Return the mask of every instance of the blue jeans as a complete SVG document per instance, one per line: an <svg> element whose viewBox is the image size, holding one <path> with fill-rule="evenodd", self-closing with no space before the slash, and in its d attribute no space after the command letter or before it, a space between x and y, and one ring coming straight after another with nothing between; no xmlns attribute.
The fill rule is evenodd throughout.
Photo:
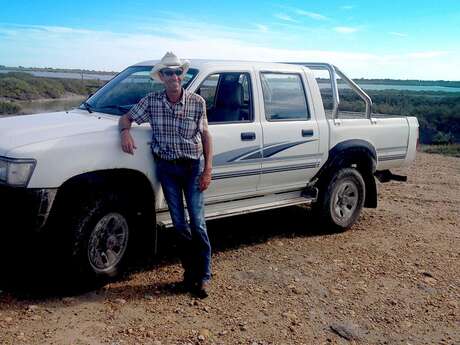
<svg viewBox="0 0 460 345"><path fill-rule="evenodd" d="M181 262L184 269L184 280L192 282L205 282L210 280L211 276L211 247L207 232L204 214L204 198L202 193L199 188L199 181L202 171L202 161L198 160L192 160L170 161L159 159L155 159L157 170L157 174L162 187L165 198L167 202L174 227L179 249ZM190 222L189 224L186 219L184 203L183 200L185 196Z"/></svg>

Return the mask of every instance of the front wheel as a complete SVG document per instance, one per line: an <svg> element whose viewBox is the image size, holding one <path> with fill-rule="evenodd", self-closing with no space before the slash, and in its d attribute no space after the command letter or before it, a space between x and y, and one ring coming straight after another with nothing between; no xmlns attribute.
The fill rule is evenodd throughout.
<svg viewBox="0 0 460 345"><path fill-rule="evenodd" d="M334 174L330 180L328 185L325 185L320 192L318 201L314 208L316 214L320 221L335 230L345 230L352 226L359 216L364 204L365 196L365 183L360 173L355 168L343 168Z"/></svg>
<svg viewBox="0 0 460 345"><path fill-rule="evenodd" d="M111 212L102 216L91 229L87 242L87 256L88 262L94 273L102 275L111 275L117 272L119 264L122 262L127 249L129 236L129 227L128 222L125 216L119 213Z"/></svg>
<svg viewBox="0 0 460 345"><path fill-rule="evenodd" d="M103 197L98 199L86 200L82 203L83 207L78 211L71 221L70 243L71 245L71 259L72 265L76 271L88 277L99 278L104 278L116 276L121 272L126 259L132 233L133 218L129 211L130 208L115 195L111 195L111 197Z"/></svg>

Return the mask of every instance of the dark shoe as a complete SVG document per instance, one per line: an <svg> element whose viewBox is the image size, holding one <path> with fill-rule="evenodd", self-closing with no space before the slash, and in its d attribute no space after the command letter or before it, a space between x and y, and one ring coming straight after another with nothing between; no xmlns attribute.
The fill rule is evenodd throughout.
<svg viewBox="0 0 460 345"><path fill-rule="evenodd" d="M208 281L204 282L202 282L197 284L193 292L195 296L201 299L203 299L209 296L209 285L210 285Z"/></svg>
<svg viewBox="0 0 460 345"><path fill-rule="evenodd" d="M183 280L183 281L176 283L174 289L175 291L184 293L189 292L194 292L196 289L196 283L192 281L188 280Z"/></svg>

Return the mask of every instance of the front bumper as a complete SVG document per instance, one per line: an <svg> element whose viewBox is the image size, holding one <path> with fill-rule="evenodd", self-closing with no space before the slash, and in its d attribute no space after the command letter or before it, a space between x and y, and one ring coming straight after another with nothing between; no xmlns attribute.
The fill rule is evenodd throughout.
<svg viewBox="0 0 460 345"><path fill-rule="evenodd" d="M58 189L32 189L6 186L0 184L0 231L8 233L17 233L25 231L38 231L43 228L46 222L56 195Z"/></svg>

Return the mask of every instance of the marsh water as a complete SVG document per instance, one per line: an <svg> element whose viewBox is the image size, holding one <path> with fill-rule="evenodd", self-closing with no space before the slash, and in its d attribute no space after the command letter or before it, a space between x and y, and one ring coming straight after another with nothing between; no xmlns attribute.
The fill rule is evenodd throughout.
<svg viewBox="0 0 460 345"><path fill-rule="evenodd" d="M16 70L0 70L0 73L19 72L28 73L34 76L38 77L57 78L80 79L100 80L105 81L112 79L115 74L111 74L89 73L65 72L40 71Z"/></svg>
<svg viewBox="0 0 460 345"><path fill-rule="evenodd" d="M47 112L51 112L69 110L79 106L86 98L82 96L75 96L61 99L45 100L28 101L24 101L16 102L21 108L20 114L31 114Z"/></svg>

